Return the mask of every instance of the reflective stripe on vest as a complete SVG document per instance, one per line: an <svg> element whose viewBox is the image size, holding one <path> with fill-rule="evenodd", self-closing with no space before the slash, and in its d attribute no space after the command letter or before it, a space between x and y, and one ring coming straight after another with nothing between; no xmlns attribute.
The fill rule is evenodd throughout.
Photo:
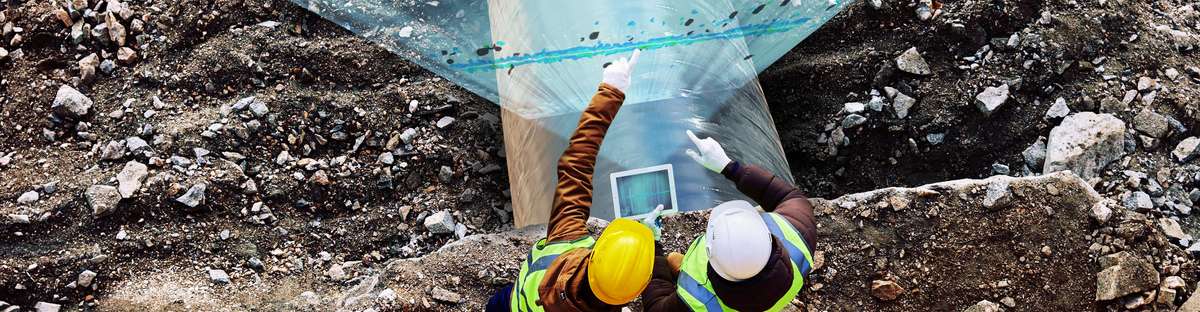
<svg viewBox="0 0 1200 312"><path fill-rule="evenodd" d="M801 276L807 276L811 268L811 258L808 248L797 230L786 220L781 216L775 213L762 213L761 215L769 230L773 235L779 238L783 245L788 251L788 255L793 263L800 267ZM788 231L784 231L783 227L787 227Z"/></svg>
<svg viewBox="0 0 1200 312"><path fill-rule="evenodd" d="M694 240L685 255L677 282L677 295L694 311L732 311L716 295L708 281L707 269L708 265L708 258L705 238L701 236ZM770 311L777 311L787 306L798 293L804 282L804 278L811 267L811 259L808 248L798 232L793 226L780 216L774 213L761 213L762 217L773 236L778 237L787 250L793 272L798 272L803 274L793 274L793 280L790 288L783 297L778 299Z"/></svg>
<svg viewBox="0 0 1200 312"><path fill-rule="evenodd" d="M539 240L530 251L521 266L518 277L514 282L513 293L510 298L510 306L512 311L544 311L538 303L539 297L538 289L548 267L563 253L579 248L591 248L595 243L595 238L588 236L574 241L558 242L547 244L546 239Z"/></svg>

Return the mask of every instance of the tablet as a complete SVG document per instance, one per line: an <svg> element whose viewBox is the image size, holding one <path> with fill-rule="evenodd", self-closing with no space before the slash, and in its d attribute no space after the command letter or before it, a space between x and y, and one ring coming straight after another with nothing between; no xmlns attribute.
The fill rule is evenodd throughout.
<svg viewBox="0 0 1200 312"><path fill-rule="evenodd" d="M671 164L655 166L612 173L610 176L613 199L614 217L619 218L636 218L643 217L653 211L660 204L664 206L663 213L675 212L677 208L676 190L673 173L673 168Z"/></svg>

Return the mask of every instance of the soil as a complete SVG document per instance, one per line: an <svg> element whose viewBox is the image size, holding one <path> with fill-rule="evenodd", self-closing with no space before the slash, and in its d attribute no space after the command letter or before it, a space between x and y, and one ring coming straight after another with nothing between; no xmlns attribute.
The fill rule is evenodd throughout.
<svg viewBox="0 0 1200 312"><path fill-rule="evenodd" d="M95 41L73 45L51 2L0 2L5 19L24 29L19 47L6 34L0 47L25 54L0 62L0 155L13 159L0 172L0 301L31 308L38 301L105 310L291 310L313 307L296 298L306 290L320 294L322 306L341 306L369 276L385 276L407 310L465 309L483 298L472 294L502 283L516 272L506 264L451 274L459 280L427 280L419 273L374 273L416 269L398 262L449 263L442 271L471 267L467 257L438 258L436 251L457 238L452 234L432 234L423 227L424 216L447 209L470 233L512 235L505 191L508 185L496 106L285 0L237 0L127 1L155 43L136 46L140 61L81 83L78 60L93 52L112 59L117 47ZM798 186L815 197L831 198L874 190L993 175L993 163L1006 164L1021 174L1022 151L1058 123L1043 117L1055 98L1065 97L1072 111L1098 111L1102 98L1121 98L1140 76L1157 76L1174 67L1185 76L1148 106L1193 130L1200 126L1198 78L1189 77L1184 68L1200 64L1200 57L1154 29L1159 24L1196 32L1196 13L1182 11L1189 1L949 0L933 21L919 21L907 1L886 1L882 10L857 2L767 70L759 77ZM1080 190L1067 187L1063 197L1028 197L1028 206L981 214L969 198L941 198L900 214L848 215L825 203L821 225L827 264L839 272L818 272L801 299L816 310L957 310L979 300L1012 296L1027 310L1101 310L1090 298L1096 266L1069 261L1099 256L1086 248L1096 226L1087 224ZM866 102L871 88L893 87L919 100L908 118L898 119L884 112L867 112L868 123L845 132L850 142L833 155L822 141L838 123L845 102ZM93 184L115 185L114 177L130 159L151 164L151 179L136 197L125 201L110 215L94 218L82 192ZM63 84L76 86L96 103L84 121L58 119L49 110L56 90ZM100 161L102 146L140 133L146 124L152 125L153 152ZM1151 173L1161 168L1176 177L1195 170L1175 170L1167 148L1146 148L1122 162ZM987 87L1020 80L1009 103L988 117L976 110L974 96ZM895 56L915 46L934 70L931 76L915 76L888 69ZM866 296L871 280L896 276L911 293L891 304ZM419 133L391 167L377 165L390 140L411 128ZM268 104L270 115L222 114L222 108L250 95ZM670 246L678 247L702 227L702 215L684 215ZM172 200L197 183L209 184L205 204L192 209ZM435 283L465 295L467 303L455 305L427 298ZM31 205L16 205L17 196L55 181L57 190ZM209 166L172 166L171 155L194 159L195 147L211 151ZM1003 43L1015 32L1040 35L1042 44L1009 49ZM515 238L486 250L495 261L518 261L502 251L526 243ZM965 58L991 44L997 56L975 70ZM242 211L261 200L275 219L261 224ZM1126 242L1139 251L1175 246L1159 237ZM100 273L94 288L68 287L84 269ZM207 269L224 269L236 283L222 287L207 280ZM347 279L330 278L329 267L355 261ZM243 139L234 132L251 121L263 122L265 128ZM1103 196L1114 197L1126 190L1119 183L1098 187ZM1110 83L1092 69L1099 62L1118 78ZM1128 121L1145 105L1135 103L1132 109L1111 112ZM214 123L227 126L212 139L200 135ZM1162 139L1158 146L1174 147L1186 134ZM446 129L433 125L445 115L458 119ZM917 211L934 207L943 213L931 220ZM245 194L242 183L255 180L260 191ZM931 133L947 134L941 145L925 139ZM1183 274L1194 283L1196 270L1187 261ZM248 265L252 257L266 264L262 273ZM284 150L294 157L281 165L274 162ZM1012 288L980 287L1004 279ZM1053 257L1039 257L1042 244L1051 247ZM413 99L421 106L413 113L406 106ZM319 183L319 171L332 181Z"/></svg>

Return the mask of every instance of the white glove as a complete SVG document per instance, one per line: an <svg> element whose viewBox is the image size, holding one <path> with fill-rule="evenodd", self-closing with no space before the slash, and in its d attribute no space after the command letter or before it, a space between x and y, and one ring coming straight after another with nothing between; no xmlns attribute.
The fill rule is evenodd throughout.
<svg viewBox="0 0 1200 312"><path fill-rule="evenodd" d="M603 77L602 82L606 83L623 92L630 86L630 78L633 66L636 65L641 51L640 49L634 51L630 58L622 58L613 62L603 70Z"/></svg>
<svg viewBox="0 0 1200 312"><path fill-rule="evenodd" d="M699 153L695 150L689 149L685 152L694 160L708 169L717 173L721 173L731 160L717 141L711 138L699 139L691 130L687 130L687 134L699 151Z"/></svg>
<svg viewBox="0 0 1200 312"><path fill-rule="evenodd" d="M651 229L655 241L659 241L661 238L661 215L665 205L660 204L650 213L645 217L640 220L641 223Z"/></svg>

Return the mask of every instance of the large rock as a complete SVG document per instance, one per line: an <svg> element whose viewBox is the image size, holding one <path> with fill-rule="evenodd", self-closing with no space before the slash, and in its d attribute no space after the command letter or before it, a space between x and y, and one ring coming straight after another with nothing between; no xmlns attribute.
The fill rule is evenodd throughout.
<svg viewBox="0 0 1200 312"><path fill-rule="evenodd" d="M205 194L207 186L205 183L197 183L190 187L186 193L176 199L176 201L191 208L194 208L202 204L205 199Z"/></svg>
<svg viewBox="0 0 1200 312"><path fill-rule="evenodd" d="M1194 137L1188 137L1180 142L1172 152L1172 154L1177 162L1184 163L1196 158L1200 152L1200 138Z"/></svg>
<svg viewBox="0 0 1200 312"><path fill-rule="evenodd" d="M455 227L455 223L452 216L449 212L443 210L427 217L424 221L424 226L432 233L439 234L450 233L454 232Z"/></svg>
<svg viewBox="0 0 1200 312"><path fill-rule="evenodd" d="M1088 179L1098 176L1105 166L1125 155L1124 145L1125 123L1110 114L1097 114L1089 112L1083 112L1069 116L1063 120L1061 124L1051 130L1047 146L1043 174L1065 170L1071 170L1084 179Z"/></svg>
<svg viewBox="0 0 1200 312"><path fill-rule="evenodd" d="M997 110L1003 104L1008 100L1010 92L1009 84L1004 84L998 87L988 87L976 96L977 104L978 109L986 116L989 116Z"/></svg>
<svg viewBox="0 0 1200 312"><path fill-rule="evenodd" d="M1145 108L1135 116L1133 122L1136 129L1154 138L1162 138L1170 132L1170 125L1168 119L1164 116L1155 112L1149 108Z"/></svg>
<svg viewBox="0 0 1200 312"><path fill-rule="evenodd" d="M63 118L74 119L78 119L89 114L93 104L92 100L72 87L67 85L62 85L57 92L55 99L51 107L55 115Z"/></svg>
<svg viewBox="0 0 1200 312"><path fill-rule="evenodd" d="M1151 263L1125 251L1103 257L1099 260L1102 270L1096 275L1096 301L1102 301L1113 300L1131 294L1146 291L1157 287L1159 282L1159 273Z"/></svg>
<svg viewBox="0 0 1200 312"><path fill-rule="evenodd" d="M896 64L898 69L905 72L918 75L929 75L932 73L930 67L920 54L916 47L912 47L904 52L896 58Z"/></svg>
<svg viewBox="0 0 1200 312"><path fill-rule="evenodd" d="M93 216L101 216L109 212L116 207L121 198L121 196L117 188L105 185L94 185L85 190L85 197L87 202L93 211Z"/></svg>
<svg viewBox="0 0 1200 312"><path fill-rule="evenodd" d="M119 184L118 189L122 198L131 198L141 187L148 174L148 166L137 161L128 161L121 172L117 176Z"/></svg>

